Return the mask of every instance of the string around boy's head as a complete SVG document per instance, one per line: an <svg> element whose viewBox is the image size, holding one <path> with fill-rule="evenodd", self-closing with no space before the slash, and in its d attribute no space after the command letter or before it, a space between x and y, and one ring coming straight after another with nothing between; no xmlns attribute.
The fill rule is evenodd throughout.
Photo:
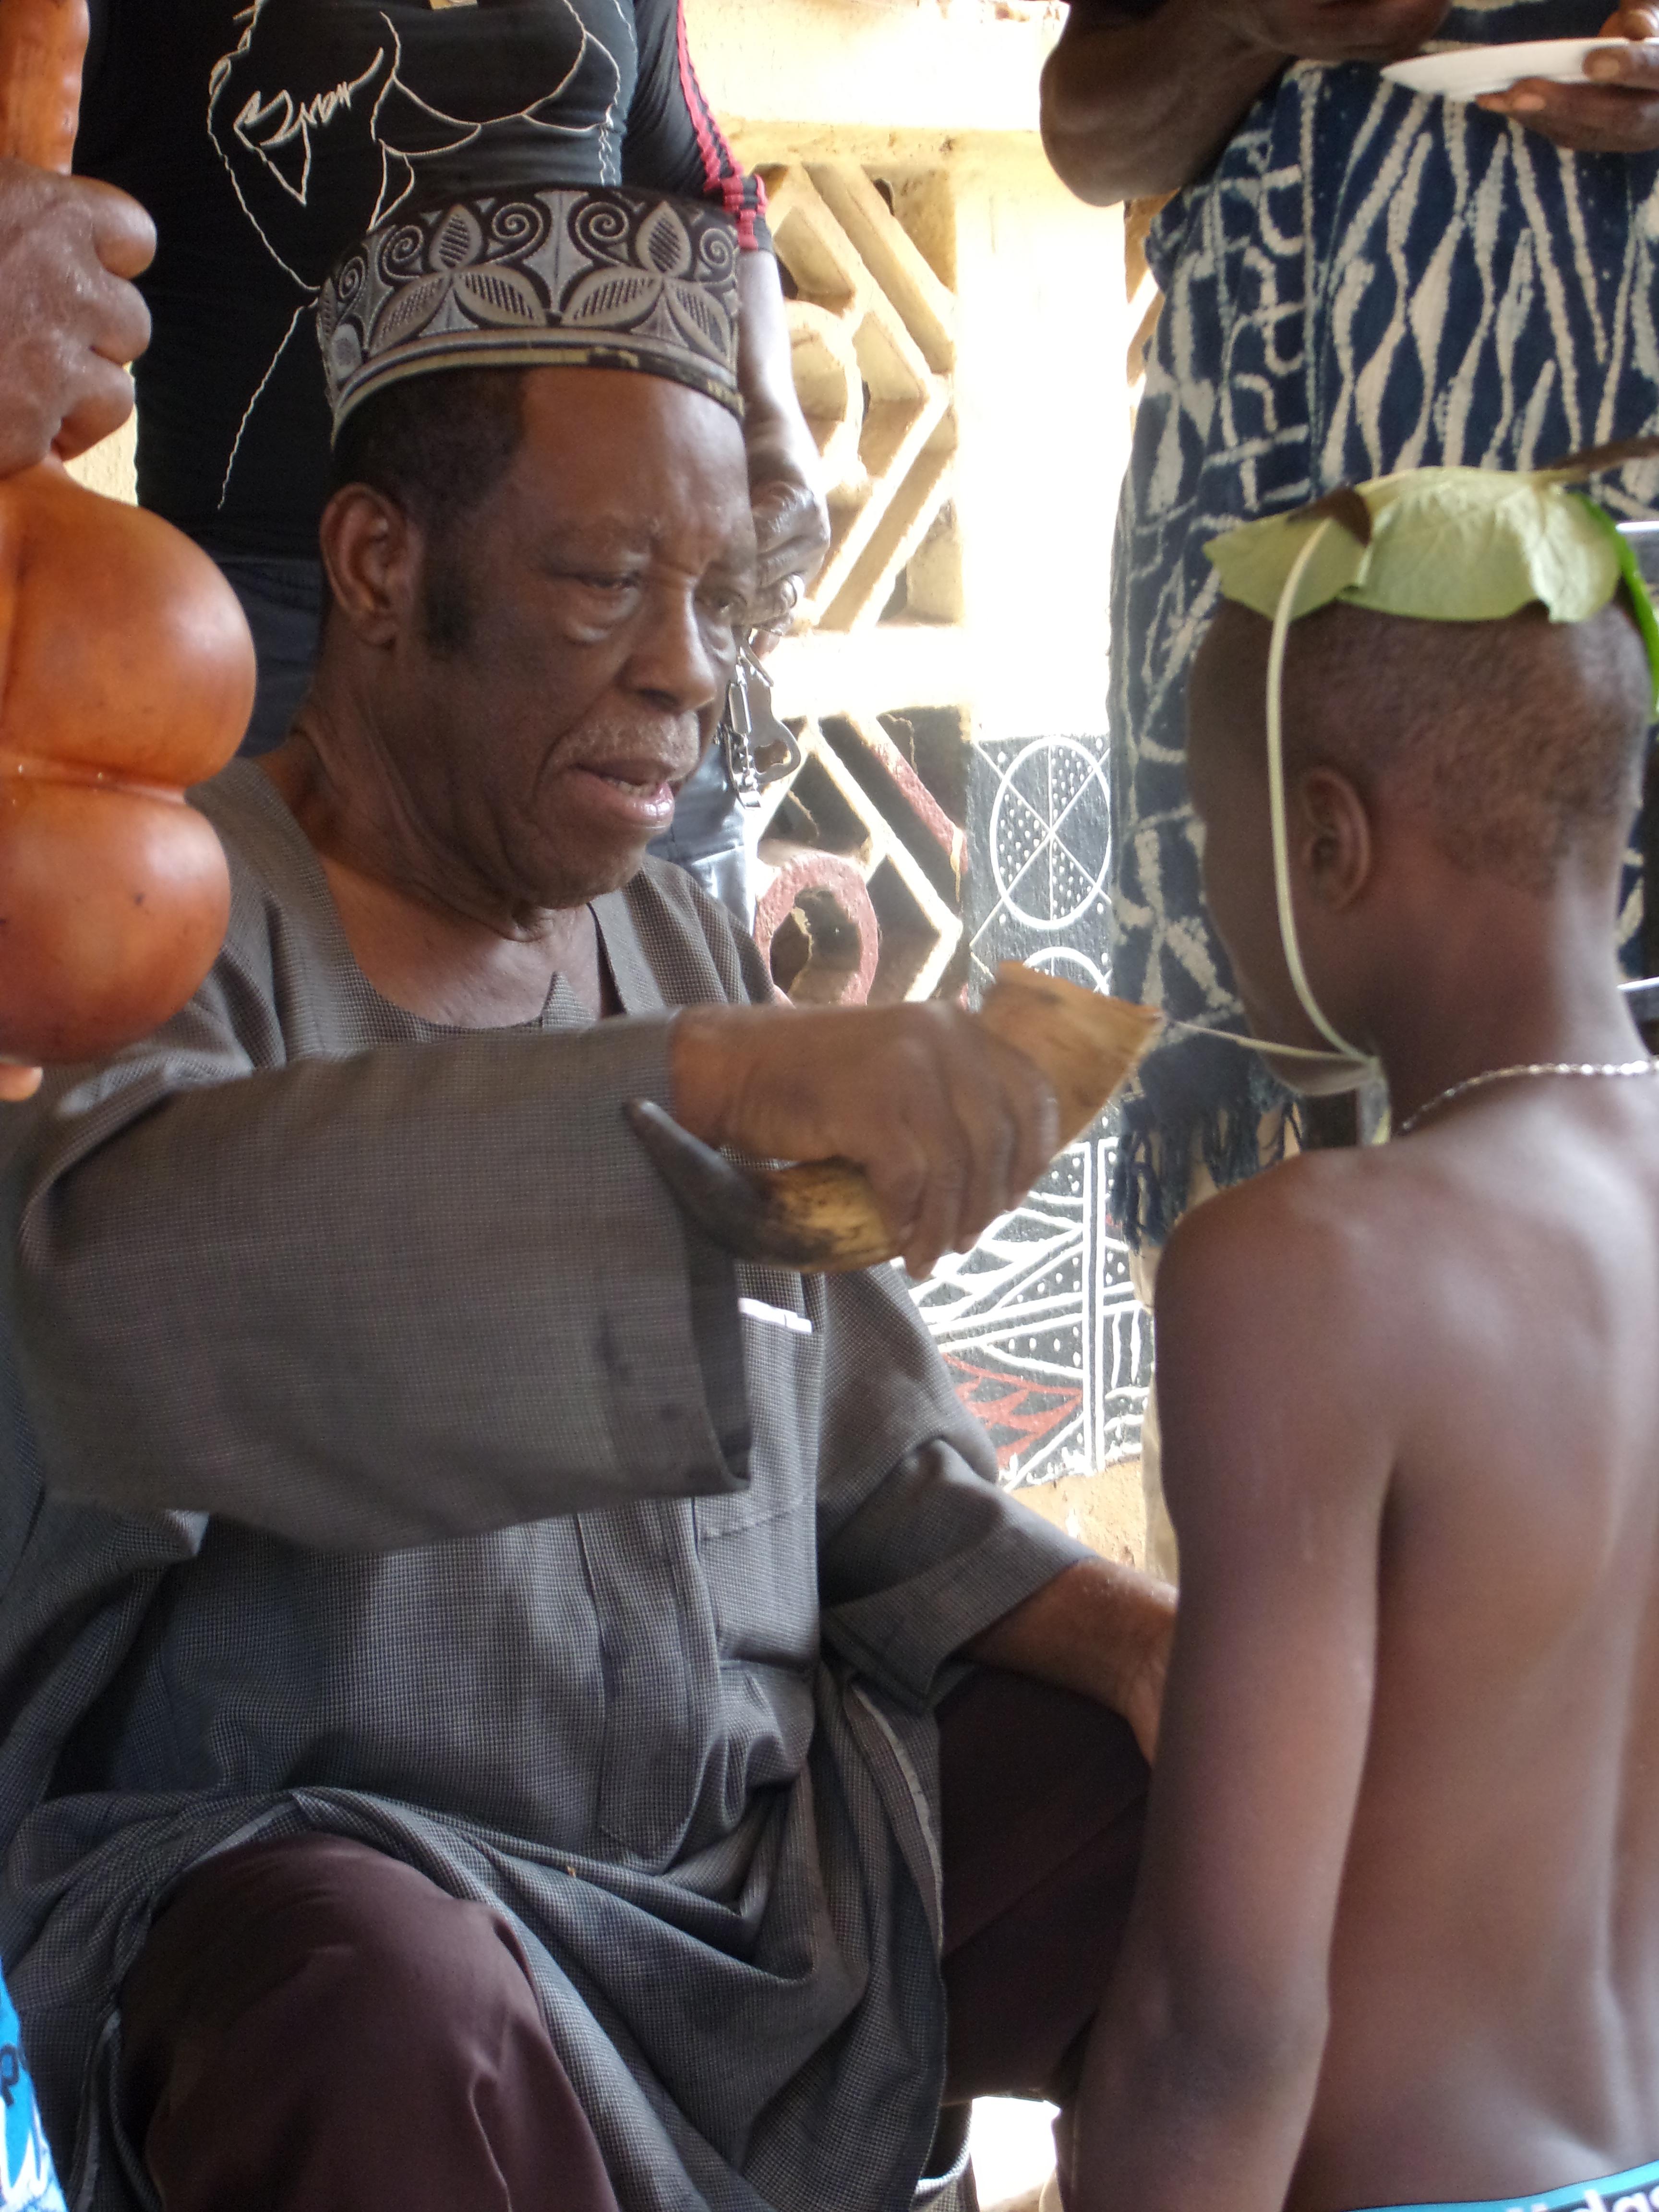
<svg viewBox="0 0 1659 2212"><path fill-rule="evenodd" d="M1320 1007L1304 967L1291 900L1284 784L1283 677L1290 625L1334 603L1420 621L1461 623L1501 622L1538 605L1553 623L1589 621L1623 592L1644 645L1659 699L1659 624L1632 550L1605 509L1569 487L1597 472L1659 454L1659 438L1645 437L1582 453L1541 470L1521 473L1446 466L1406 471L1337 490L1297 511L1237 526L1205 546L1224 597L1273 622L1266 687L1267 763L1275 893L1280 939L1291 984L1305 1014L1340 1057L1374 1066L1374 1057L1344 1037Z"/></svg>

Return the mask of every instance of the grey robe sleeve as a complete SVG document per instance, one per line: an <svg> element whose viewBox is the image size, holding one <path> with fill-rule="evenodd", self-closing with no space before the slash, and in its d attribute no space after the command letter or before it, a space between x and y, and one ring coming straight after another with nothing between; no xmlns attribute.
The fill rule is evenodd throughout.
<svg viewBox="0 0 1659 2212"><path fill-rule="evenodd" d="M820 1582L824 1639L863 1674L908 1703L923 1705L950 1685L945 1666L961 1647L1089 1552L999 1488L994 1449L983 1430L960 1406L930 1341L903 1297L877 1274L842 1279L831 1291L832 1373L827 1379L818 1496Z"/></svg>
<svg viewBox="0 0 1659 2212"><path fill-rule="evenodd" d="M1 1127L12 1229L9 1279L10 1385L28 1412L48 1492L129 1514L185 1509L223 1514L313 1547L390 1548L629 1499L738 1490L747 1481L747 1422L730 1264L686 1231L621 1117L628 1097L667 1098L665 1019L618 1019L570 1034L503 1031L283 1061L277 992L232 949L191 1006L153 1041L48 1091Z"/></svg>

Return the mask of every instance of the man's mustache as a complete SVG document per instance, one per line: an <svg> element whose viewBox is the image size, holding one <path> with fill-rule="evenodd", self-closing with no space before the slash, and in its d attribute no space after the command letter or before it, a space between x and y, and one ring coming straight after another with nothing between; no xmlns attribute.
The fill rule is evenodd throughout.
<svg viewBox="0 0 1659 2212"><path fill-rule="evenodd" d="M639 771L654 769L661 779L679 786L695 771L707 744L698 720L688 717L683 719L628 722L612 719L581 726L562 735L549 765L577 764L595 773L620 775L629 781L647 781Z"/></svg>

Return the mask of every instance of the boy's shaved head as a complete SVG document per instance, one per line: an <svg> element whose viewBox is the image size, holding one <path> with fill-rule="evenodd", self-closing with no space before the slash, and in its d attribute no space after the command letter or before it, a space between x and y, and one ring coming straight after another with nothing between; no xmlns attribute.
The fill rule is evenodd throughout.
<svg viewBox="0 0 1659 2212"><path fill-rule="evenodd" d="M1283 714L1287 777L1323 763L1342 770L1364 797L1378 791L1429 820L1436 844L1455 865L1540 894L1550 890L1566 856L1586 845L1620 836L1634 809L1640 747L1651 714L1653 677L1639 634L1620 601L1586 622L1554 623L1535 605L1505 621L1460 623L1409 619L1334 603L1292 625L1285 660ZM1208 726L1234 726L1265 767L1265 682L1271 624L1237 604L1223 601L1193 672L1193 708Z"/></svg>

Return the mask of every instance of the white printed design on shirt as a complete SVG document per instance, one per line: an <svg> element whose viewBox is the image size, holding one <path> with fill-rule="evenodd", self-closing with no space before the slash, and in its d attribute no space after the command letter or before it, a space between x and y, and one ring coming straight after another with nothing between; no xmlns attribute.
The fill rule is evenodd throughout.
<svg viewBox="0 0 1659 2212"><path fill-rule="evenodd" d="M289 343L313 342L309 304L339 252L386 218L417 188L423 166L498 136L592 143L592 182L620 181L623 71L617 56L585 24L572 0L545 0L528 33L524 53L502 57L502 82L524 86L526 70L542 88L522 106L482 121L454 117L441 104L441 69L431 57L410 56L388 12L339 10L332 0L255 0L237 47L215 63L210 80L206 127L260 242L304 295L248 400L224 470L222 504L249 420Z"/></svg>

